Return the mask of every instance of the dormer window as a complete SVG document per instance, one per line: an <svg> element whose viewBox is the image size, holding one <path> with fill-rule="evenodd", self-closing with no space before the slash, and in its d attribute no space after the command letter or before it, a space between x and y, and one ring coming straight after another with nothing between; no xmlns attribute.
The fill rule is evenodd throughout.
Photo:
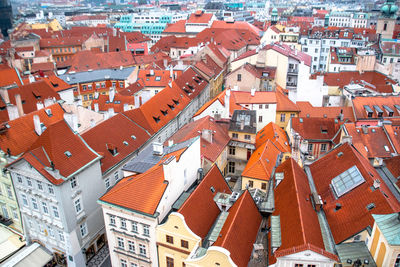
<svg viewBox="0 0 400 267"><path fill-rule="evenodd" d="M166 116L168 114L168 110L160 110L163 115Z"/></svg>
<svg viewBox="0 0 400 267"><path fill-rule="evenodd" d="M172 105L168 104L168 107L172 110L174 110L175 106L174 108L174 105Z"/></svg>
<svg viewBox="0 0 400 267"><path fill-rule="evenodd" d="M70 151L65 151L64 153L69 159L72 155Z"/></svg>
<svg viewBox="0 0 400 267"><path fill-rule="evenodd" d="M107 144L106 145L106 146L109 152L114 156L117 154L118 154L117 147L114 145L109 143Z"/></svg>
<svg viewBox="0 0 400 267"><path fill-rule="evenodd" d="M365 180L356 166L355 165L350 168L332 179L331 184L333 188L334 191L338 197L340 197L364 182L365 182Z"/></svg>
<svg viewBox="0 0 400 267"><path fill-rule="evenodd" d="M179 105L179 101L174 99L173 100L173 101L175 105Z"/></svg>
<svg viewBox="0 0 400 267"><path fill-rule="evenodd" d="M160 120L160 116L155 117L154 115L153 118L154 120L157 124Z"/></svg>

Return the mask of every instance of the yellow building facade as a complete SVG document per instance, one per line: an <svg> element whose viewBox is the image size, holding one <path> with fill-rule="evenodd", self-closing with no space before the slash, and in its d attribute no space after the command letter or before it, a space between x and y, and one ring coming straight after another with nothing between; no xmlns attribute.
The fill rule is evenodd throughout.
<svg viewBox="0 0 400 267"><path fill-rule="evenodd" d="M212 247L209 247L204 255L200 257L193 259L186 260L186 267L210 267L214 266L233 267L237 267L237 265L235 264L230 256L230 252L224 248L215 246L210 246Z"/></svg>

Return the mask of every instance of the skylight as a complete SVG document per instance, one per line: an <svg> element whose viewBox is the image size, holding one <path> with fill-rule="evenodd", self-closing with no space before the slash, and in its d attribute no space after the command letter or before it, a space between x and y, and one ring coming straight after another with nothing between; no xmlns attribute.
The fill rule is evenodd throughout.
<svg viewBox="0 0 400 267"><path fill-rule="evenodd" d="M332 179L331 184L337 196L340 197L364 182L365 182L365 180L356 166L352 166L352 167Z"/></svg>

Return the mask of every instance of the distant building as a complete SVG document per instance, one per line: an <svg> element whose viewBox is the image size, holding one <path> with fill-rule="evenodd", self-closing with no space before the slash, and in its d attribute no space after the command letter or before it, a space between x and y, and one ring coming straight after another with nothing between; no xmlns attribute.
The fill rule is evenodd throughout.
<svg viewBox="0 0 400 267"><path fill-rule="evenodd" d="M8 35L8 30L11 29L12 25L12 8L10 2L7 0L1 0L0 3L0 27L2 35L7 37Z"/></svg>

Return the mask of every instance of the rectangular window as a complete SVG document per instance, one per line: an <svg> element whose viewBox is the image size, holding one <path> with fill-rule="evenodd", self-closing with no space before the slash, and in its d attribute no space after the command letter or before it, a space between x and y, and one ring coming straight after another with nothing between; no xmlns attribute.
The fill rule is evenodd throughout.
<svg viewBox="0 0 400 267"><path fill-rule="evenodd" d="M114 215L110 215L110 224L115 226L116 225L115 216Z"/></svg>
<svg viewBox="0 0 400 267"><path fill-rule="evenodd" d="M12 208L13 218L16 220L18 220L18 213L16 209Z"/></svg>
<svg viewBox="0 0 400 267"><path fill-rule="evenodd" d="M92 84L89 84L88 86L88 90L92 90L93 87Z"/></svg>
<svg viewBox="0 0 400 267"><path fill-rule="evenodd" d="M120 88L124 88L124 82L120 82L119 85Z"/></svg>
<svg viewBox="0 0 400 267"><path fill-rule="evenodd" d="M267 184L266 183L262 183L261 185L261 189L266 190L266 186Z"/></svg>
<svg viewBox="0 0 400 267"><path fill-rule="evenodd" d="M246 140L250 140L251 138L251 136L249 135L245 135L244 138Z"/></svg>
<svg viewBox="0 0 400 267"><path fill-rule="evenodd" d="M53 195L54 195L54 190L52 185L48 185L48 192Z"/></svg>
<svg viewBox="0 0 400 267"><path fill-rule="evenodd" d="M172 244L174 243L173 238L172 236L168 235L166 235L166 242Z"/></svg>
<svg viewBox="0 0 400 267"><path fill-rule="evenodd" d="M184 240L181 240L181 247L184 248L188 249L189 245L188 246L188 241Z"/></svg>
<svg viewBox="0 0 400 267"><path fill-rule="evenodd" d="M73 177L70 181L71 188L73 189L77 186L77 182L76 177Z"/></svg>
<svg viewBox="0 0 400 267"><path fill-rule="evenodd" d="M25 178L27 179L27 183L29 187L32 187L32 182L30 178Z"/></svg>
<svg viewBox="0 0 400 267"><path fill-rule="evenodd" d="M228 172L231 173L235 173L235 162L229 162L228 165Z"/></svg>
<svg viewBox="0 0 400 267"><path fill-rule="evenodd" d="M59 231L58 230L59 235L59 239L62 243L63 242L65 241L64 234L63 232Z"/></svg>
<svg viewBox="0 0 400 267"><path fill-rule="evenodd" d="M103 88L105 88L105 83L103 81L101 84L102 89Z"/></svg>
<svg viewBox="0 0 400 267"><path fill-rule="evenodd" d="M238 139L236 138L238 138L238 134L236 133L232 133L232 138Z"/></svg>
<svg viewBox="0 0 400 267"><path fill-rule="evenodd" d="M20 174L16 174L17 178L17 180L19 183L23 183L23 182L22 178Z"/></svg>
<svg viewBox="0 0 400 267"><path fill-rule="evenodd" d="M54 217L59 218L59 214L58 209L56 206L51 207L53 208L53 211Z"/></svg>
<svg viewBox="0 0 400 267"><path fill-rule="evenodd" d="M118 171L114 173L115 182L116 181L118 181L119 177L119 175Z"/></svg>
<svg viewBox="0 0 400 267"><path fill-rule="evenodd" d="M258 122L262 122L263 119L262 116L259 116L258 118Z"/></svg>
<svg viewBox="0 0 400 267"><path fill-rule="evenodd" d="M265 104L265 109L269 109L269 104Z"/></svg>
<svg viewBox="0 0 400 267"><path fill-rule="evenodd" d="M303 264L295 264L295 267L303 267Z"/></svg>
<svg viewBox="0 0 400 267"><path fill-rule="evenodd" d="M80 198L76 199L74 202L75 210L77 214L81 212L82 211L81 200Z"/></svg>
<svg viewBox="0 0 400 267"><path fill-rule="evenodd" d="M37 186L40 191L43 191L43 187L42 183L43 182L37 181Z"/></svg>
<svg viewBox="0 0 400 267"><path fill-rule="evenodd" d="M96 83L96 89L100 89L100 84L98 83Z"/></svg>
<svg viewBox="0 0 400 267"><path fill-rule="evenodd" d="M248 182L249 188L253 188L253 184L254 186L253 181L250 181Z"/></svg>
<svg viewBox="0 0 400 267"><path fill-rule="evenodd" d="M308 144L308 151L311 152L312 152L313 148L313 144Z"/></svg>
<svg viewBox="0 0 400 267"><path fill-rule="evenodd" d="M143 235L148 236L150 235L149 226L150 225L143 225Z"/></svg>
<svg viewBox="0 0 400 267"><path fill-rule="evenodd" d="M259 109L262 109L263 107L262 103L260 106L259 104Z"/></svg>
<svg viewBox="0 0 400 267"><path fill-rule="evenodd" d="M81 237L85 237L86 236L88 232L87 231L87 226L86 222L80 225L80 229Z"/></svg>
<svg viewBox="0 0 400 267"><path fill-rule="evenodd" d="M13 195L11 186L7 185L6 186L8 198L13 199Z"/></svg>
<svg viewBox="0 0 400 267"><path fill-rule="evenodd" d="M31 201L34 209L37 210L38 210L38 206L37 201L35 198L31 198Z"/></svg>
<svg viewBox="0 0 400 267"><path fill-rule="evenodd" d="M109 189L111 187L110 180L111 179L107 178L106 177L105 182L106 189Z"/></svg>
<svg viewBox="0 0 400 267"><path fill-rule="evenodd" d="M321 152L325 152L327 147L327 144L321 144Z"/></svg>
<svg viewBox="0 0 400 267"><path fill-rule="evenodd" d="M293 114L292 112L290 115L291 118L294 118L295 116L294 112Z"/></svg>
<svg viewBox="0 0 400 267"><path fill-rule="evenodd" d="M122 259L120 260L121 266L122 267L128 267L127 262L126 260Z"/></svg>
<svg viewBox="0 0 400 267"><path fill-rule="evenodd" d="M116 86L116 82L112 82L112 87L115 88Z"/></svg>
<svg viewBox="0 0 400 267"><path fill-rule="evenodd" d="M146 246L142 244L139 244L139 254L143 256L146 256L147 252L146 254Z"/></svg>
<svg viewBox="0 0 400 267"><path fill-rule="evenodd" d="M124 242L123 238L119 237L117 237L117 242L118 248L124 249Z"/></svg>
<svg viewBox="0 0 400 267"><path fill-rule="evenodd" d="M282 113L284 114L281 114L280 118L280 122L285 122L286 118L285 117L286 114Z"/></svg>
<svg viewBox="0 0 400 267"><path fill-rule="evenodd" d="M166 257L166 266L169 267L174 267L174 259L169 257Z"/></svg>
<svg viewBox="0 0 400 267"><path fill-rule="evenodd" d="M82 87L83 91L86 91L87 89L87 85L83 85Z"/></svg>
<svg viewBox="0 0 400 267"><path fill-rule="evenodd" d="M121 227L122 229L126 229L126 219L122 218L120 219Z"/></svg>
<svg viewBox="0 0 400 267"><path fill-rule="evenodd" d="M235 155L235 147L233 146L229 146L229 154L231 155Z"/></svg>
<svg viewBox="0 0 400 267"><path fill-rule="evenodd" d="M241 75L242 74L237 74L237 81L241 81L241 77L242 79Z"/></svg>
<svg viewBox="0 0 400 267"><path fill-rule="evenodd" d="M134 243L133 241L128 241L128 250L131 252L135 252L135 248Z"/></svg>
<svg viewBox="0 0 400 267"><path fill-rule="evenodd" d="M48 227L48 231L49 235L53 238L55 237L54 234L54 232L52 228L50 227Z"/></svg>
<svg viewBox="0 0 400 267"><path fill-rule="evenodd" d="M46 202L42 202L42 205L43 211L45 214L49 214L49 212L48 207Z"/></svg>
<svg viewBox="0 0 400 267"><path fill-rule="evenodd" d="M132 232L138 233L138 227L137 222L133 222L132 220Z"/></svg>

